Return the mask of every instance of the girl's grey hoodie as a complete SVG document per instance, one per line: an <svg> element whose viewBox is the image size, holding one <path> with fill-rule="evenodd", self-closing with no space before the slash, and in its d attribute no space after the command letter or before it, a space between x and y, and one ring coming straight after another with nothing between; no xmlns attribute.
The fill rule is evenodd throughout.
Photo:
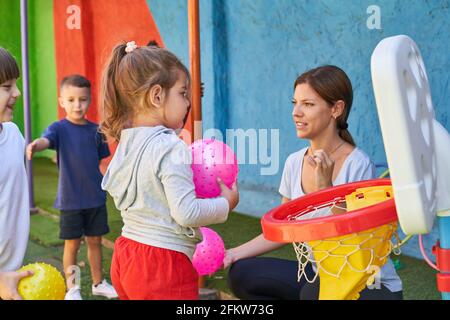
<svg viewBox="0 0 450 320"><path fill-rule="evenodd" d="M108 192L114 200L116 206L121 212L124 224L122 231L122 236L140 243L185 253L191 260L194 252L196 243L201 240L201 234L198 227L225 222L228 216L229 208L228 201L222 197L211 199L197 199L194 191L193 174L190 166L191 154L186 144L178 138L174 131L163 126L141 127L126 129L121 132L120 142L113 158L109 165L102 182L102 188Z"/></svg>

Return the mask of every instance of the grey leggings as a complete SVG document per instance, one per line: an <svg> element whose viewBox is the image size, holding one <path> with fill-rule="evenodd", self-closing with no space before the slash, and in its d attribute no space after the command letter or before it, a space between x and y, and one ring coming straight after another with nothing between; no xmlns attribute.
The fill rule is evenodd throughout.
<svg viewBox="0 0 450 320"><path fill-rule="evenodd" d="M319 295L319 281L317 280L310 285L303 277L299 283L297 280L297 275L298 265L297 261L293 261L274 258L259 257L239 260L230 267L228 278L228 284L235 296L241 299L256 300L317 300ZM361 292L359 300L399 300L403 299L402 291L396 292L392 292L382 285L380 289L375 289L371 290L367 288ZM314 272L310 263L306 267L306 272L309 279L312 279Z"/></svg>

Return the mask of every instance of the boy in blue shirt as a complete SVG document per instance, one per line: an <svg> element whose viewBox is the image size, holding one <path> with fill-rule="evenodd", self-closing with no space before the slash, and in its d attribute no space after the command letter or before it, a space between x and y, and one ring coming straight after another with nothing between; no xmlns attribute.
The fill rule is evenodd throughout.
<svg viewBox="0 0 450 320"><path fill-rule="evenodd" d="M61 211L60 230L60 238L65 240L63 262L68 290L66 294L66 300L81 300L80 288L73 280L74 276L73 272L82 236L86 236L88 255L93 283L92 288L93 295L99 295L111 298L117 297L114 288L103 279L102 270L102 249L101 242L102 236L110 232L107 221L106 194L101 188L102 175L99 168L100 161L110 155L110 151L103 135L98 132L98 125L89 121L85 118L91 99L91 85L88 79L79 75L70 75L63 79L60 86L59 104L66 112L66 118L53 123L46 129L41 138L35 140L27 146L27 156L30 160L34 153L50 148L57 151L57 160L59 172L58 192L54 206Z"/></svg>

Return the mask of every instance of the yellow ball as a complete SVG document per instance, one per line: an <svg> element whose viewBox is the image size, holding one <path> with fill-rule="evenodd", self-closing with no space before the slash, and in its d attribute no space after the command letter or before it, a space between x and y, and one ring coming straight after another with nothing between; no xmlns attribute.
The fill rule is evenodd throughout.
<svg viewBox="0 0 450 320"><path fill-rule="evenodd" d="M25 266L18 270L19 272L29 270L33 271L35 275L21 279L18 285L18 291L24 300L64 300L66 289L65 281L60 272L54 267L45 263L33 263Z"/></svg>

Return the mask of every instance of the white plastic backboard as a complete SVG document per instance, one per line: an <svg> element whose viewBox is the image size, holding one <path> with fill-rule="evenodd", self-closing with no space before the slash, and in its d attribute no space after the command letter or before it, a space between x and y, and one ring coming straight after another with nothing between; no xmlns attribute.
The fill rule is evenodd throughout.
<svg viewBox="0 0 450 320"><path fill-rule="evenodd" d="M432 228L437 209L437 177L434 126L434 111L425 67L419 49L412 39L404 35L400 35L383 39L374 50L371 60L371 69L374 92L386 154L392 182L397 212L401 227L405 234L419 234L428 233Z"/></svg>

